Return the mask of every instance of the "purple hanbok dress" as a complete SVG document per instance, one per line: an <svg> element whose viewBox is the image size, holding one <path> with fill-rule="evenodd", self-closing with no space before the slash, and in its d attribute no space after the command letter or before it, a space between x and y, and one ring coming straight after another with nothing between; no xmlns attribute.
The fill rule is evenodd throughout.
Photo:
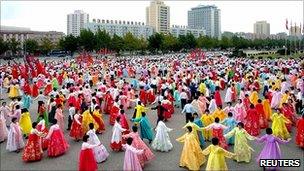
<svg viewBox="0 0 304 171"><path fill-rule="evenodd" d="M285 144L289 142L289 141L282 140L279 138L272 135L269 135L267 134L257 139L257 141L261 143L265 143L265 144L262 150L258 156L256 160L259 164L260 159L281 159L281 151L279 145L280 144Z"/></svg>

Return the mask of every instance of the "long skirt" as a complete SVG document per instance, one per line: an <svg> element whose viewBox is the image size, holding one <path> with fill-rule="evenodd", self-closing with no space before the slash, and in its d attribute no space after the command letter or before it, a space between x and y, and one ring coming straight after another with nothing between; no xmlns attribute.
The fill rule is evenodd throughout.
<svg viewBox="0 0 304 171"><path fill-rule="evenodd" d="M97 171L98 167L94 156L93 151L92 149L84 149L86 150L81 150L79 158L79 171Z"/></svg>
<svg viewBox="0 0 304 171"><path fill-rule="evenodd" d="M68 150L69 146L65 139L63 134L61 130L54 130L50 138L49 147L48 145L48 150L47 152L49 157L54 157L59 156L63 154Z"/></svg>

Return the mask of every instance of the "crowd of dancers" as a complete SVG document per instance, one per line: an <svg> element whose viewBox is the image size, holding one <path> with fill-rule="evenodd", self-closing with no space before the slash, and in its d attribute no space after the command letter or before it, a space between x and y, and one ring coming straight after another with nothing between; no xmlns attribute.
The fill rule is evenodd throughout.
<svg viewBox="0 0 304 171"><path fill-rule="evenodd" d="M303 106L304 84L304 67L300 60L291 59L287 60L258 60L239 58L231 59L224 56L218 57L211 55L204 59L188 59L185 54L171 54L159 56L138 56L114 58L100 58L89 62L70 59L62 59L50 60L42 62L36 61L34 66L29 69L27 64L2 64L0 70L1 96L10 98L3 101L0 110L0 142L6 141L6 150L19 153L22 149L22 160L26 162L38 161L42 160L45 149L48 157L56 157L62 155L70 148L64 134L67 128L70 137L77 141L83 141L79 158L79 170L98 170L98 163L105 162L109 155L106 147L110 147L115 152L125 151L123 170L142 170L147 163L156 157L151 149L168 153L173 147L170 137L170 132L174 130L165 125L173 117L181 117L180 112L185 116L185 124L179 128L185 130L185 134L175 140L183 144L179 166L198 171L202 165L206 162L206 170L228 170L224 158L231 158L238 162L250 163L253 150L247 140L264 143L264 147L256 159L257 163L261 159L281 159L281 154L278 144L287 144L293 137L299 149L304 148L304 111ZM107 121L112 127L112 136L110 145L102 144L97 135L111 130L104 125ZM151 110L156 110L158 120L151 122L147 116L151 114ZM227 151L228 145L234 145L234 152ZM125 111L134 108L133 115L127 115ZM109 115L109 120L105 121L102 115ZM33 109L32 103L37 103L38 109ZM295 136L291 137L292 130ZM212 144L207 146L207 141Z"/></svg>

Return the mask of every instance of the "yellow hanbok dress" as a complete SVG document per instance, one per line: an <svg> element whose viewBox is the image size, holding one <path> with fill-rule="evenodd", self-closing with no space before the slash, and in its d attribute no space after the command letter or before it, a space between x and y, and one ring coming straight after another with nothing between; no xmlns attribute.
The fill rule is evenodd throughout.
<svg viewBox="0 0 304 171"><path fill-rule="evenodd" d="M15 98L20 96L19 91L19 86L17 85L11 85L10 88L8 96L10 98Z"/></svg>
<svg viewBox="0 0 304 171"><path fill-rule="evenodd" d="M256 105L258 102L259 96L257 92L258 91L253 91L250 95L249 99L252 104Z"/></svg>
<svg viewBox="0 0 304 171"><path fill-rule="evenodd" d="M204 94L205 96L206 91L206 87L205 83L200 83L199 88L198 87L199 92Z"/></svg>
<svg viewBox="0 0 304 171"><path fill-rule="evenodd" d="M249 163L251 159L251 151L255 151L248 145L247 140L247 139L252 140L256 139L253 136L249 135L245 129L241 129L238 127L233 128L232 130L223 136L226 138L230 138L233 136L235 136L234 149L234 153L237 155L233 158L238 162L242 162L243 161Z"/></svg>
<svg viewBox="0 0 304 171"><path fill-rule="evenodd" d="M92 123L94 124L94 128L96 131L99 127L99 126L96 121L95 121L93 117L90 113L89 110L87 110L83 112L82 117L82 126L83 132L87 132L89 129L89 124Z"/></svg>
<svg viewBox="0 0 304 171"><path fill-rule="evenodd" d="M148 109L144 106L142 105L138 105L135 107L136 111L136 119L139 118L143 117L142 116L142 112L146 112L147 110Z"/></svg>
<svg viewBox="0 0 304 171"><path fill-rule="evenodd" d="M273 135L274 135L282 139L286 140L291 137L290 136L290 135L287 129L286 124L287 123L292 123L282 114L274 113L272 116L272 125Z"/></svg>
<svg viewBox="0 0 304 171"><path fill-rule="evenodd" d="M199 144L198 141L195 140L195 138L194 134L190 133L186 133L181 137L175 140L184 143L183 149L182 152L180 159L180 164L178 164L182 167L186 167L190 170L199 170L201 165L203 165L204 164L206 160L202 150L201 149Z"/></svg>
<svg viewBox="0 0 304 171"><path fill-rule="evenodd" d="M271 114L272 116L272 111L269 100L268 99L264 99L262 102L263 107L265 115L267 120L270 120Z"/></svg>
<svg viewBox="0 0 304 171"><path fill-rule="evenodd" d="M28 135L30 134L32 128L32 124L30 116L30 113L28 112L24 112L26 113L22 113L19 120L19 124L23 134Z"/></svg>
<svg viewBox="0 0 304 171"><path fill-rule="evenodd" d="M214 114L212 114L215 119L217 116L220 120L220 121L224 120L227 116L227 114L223 111L225 110L221 110L217 109L212 113Z"/></svg>
<svg viewBox="0 0 304 171"><path fill-rule="evenodd" d="M202 121L204 126L207 126L213 123L214 121L214 117L212 115L208 114L203 114L201 118L201 122ZM210 141L212 137L212 132L211 128L210 130L203 129L203 133L205 140L209 140Z"/></svg>
<svg viewBox="0 0 304 171"><path fill-rule="evenodd" d="M209 155L208 162L207 161L206 171L224 171L228 170L225 160L225 157L230 158L231 158L235 155L234 154L224 149L217 145L216 146L212 144L207 147L207 148L203 150L203 154L206 155L210 154Z"/></svg>
<svg viewBox="0 0 304 171"><path fill-rule="evenodd" d="M282 108L283 104L283 103L287 103L288 101L289 95L286 93L284 93L281 98L279 108Z"/></svg>
<svg viewBox="0 0 304 171"><path fill-rule="evenodd" d="M199 142L200 142L199 139L198 135L198 131L203 131L203 128L200 128L199 126L192 122L189 122L182 128L185 129L189 126L193 127L192 128L192 132L190 133L194 134L195 139Z"/></svg>

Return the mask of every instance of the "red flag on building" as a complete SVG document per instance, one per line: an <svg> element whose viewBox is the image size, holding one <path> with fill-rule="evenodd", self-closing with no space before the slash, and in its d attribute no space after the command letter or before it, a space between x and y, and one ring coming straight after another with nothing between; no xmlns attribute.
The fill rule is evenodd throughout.
<svg viewBox="0 0 304 171"><path fill-rule="evenodd" d="M288 20L286 18L286 25L285 23L286 29L287 31L288 29Z"/></svg>

